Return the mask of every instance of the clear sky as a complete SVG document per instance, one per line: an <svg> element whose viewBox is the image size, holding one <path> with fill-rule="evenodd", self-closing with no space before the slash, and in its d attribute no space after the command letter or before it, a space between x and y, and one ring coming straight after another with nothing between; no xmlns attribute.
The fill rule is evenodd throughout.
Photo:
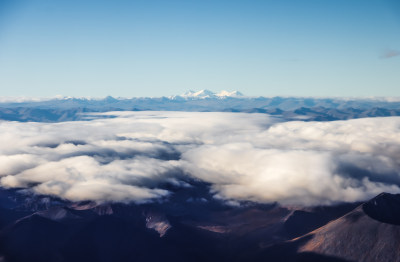
<svg viewBox="0 0 400 262"><path fill-rule="evenodd" d="M0 0L0 96L50 96L59 95L82 96L156 96L180 94L189 89L238 90L247 95L346 96L400 96L400 0L284 0L280 1L264 0L139 0Z"/></svg>

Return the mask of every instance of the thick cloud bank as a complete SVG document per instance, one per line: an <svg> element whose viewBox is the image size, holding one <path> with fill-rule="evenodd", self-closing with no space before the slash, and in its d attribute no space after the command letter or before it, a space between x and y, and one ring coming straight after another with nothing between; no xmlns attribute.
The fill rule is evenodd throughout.
<svg viewBox="0 0 400 262"><path fill-rule="evenodd" d="M190 186L185 181L194 179L210 183L212 192L216 198L231 201L252 201L265 203L277 201L283 204L308 205L327 204L344 201L353 202L367 199L381 192L400 192L400 117L375 118L330 122L284 122L264 114L176 112L114 112L101 115L113 118L101 118L90 121L54 123L36 123L0 122L0 183L3 188L26 188L37 194L52 195L74 201L84 200L126 202L144 202L168 197L171 192L165 189L166 184L184 187Z"/></svg>

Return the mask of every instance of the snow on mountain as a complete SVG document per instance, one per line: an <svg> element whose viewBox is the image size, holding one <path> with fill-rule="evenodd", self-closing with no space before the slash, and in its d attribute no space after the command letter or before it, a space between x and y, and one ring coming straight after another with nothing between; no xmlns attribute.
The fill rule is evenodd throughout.
<svg viewBox="0 0 400 262"><path fill-rule="evenodd" d="M231 91L231 92L224 90L222 90L222 91L216 94L214 94L218 97L223 97L221 98L228 97L242 97L244 96L241 92L237 91Z"/></svg>
<svg viewBox="0 0 400 262"><path fill-rule="evenodd" d="M214 98L218 98L237 97L243 97L243 95L241 92L237 91L230 91L222 90L221 92L217 93L211 91L206 89L202 89L204 90L196 91L198 92L190 90L179 96L188 99L197 99Z"/></svg>
<svg viewBox="0 0 400 262"><path fill-rule="evenodd" d="M181 96L185 98L208 98L215 97L215 93L209 90L205 89L204 90L196 91L198 92L190 90L186 92L182 95Z"/></svg>

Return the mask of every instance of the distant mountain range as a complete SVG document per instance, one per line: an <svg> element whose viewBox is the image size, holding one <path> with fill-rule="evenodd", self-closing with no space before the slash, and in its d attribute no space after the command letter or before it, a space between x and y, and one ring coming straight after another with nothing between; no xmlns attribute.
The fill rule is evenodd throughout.
<svg viewBox="0 0 400 262"><path fill-rule="evenodd" d="M385 98L324 98L302 97L248 97L237 91L222 91L217 93L207 90L196 91L189 91L181 95L165 97L119 98L115 98L110 96L100 99L61 97L51 99L29 100L0 100L0 119L18 121L34 121L51 122L77 120L85 119L83 114L89 112L124 111L201 111L262 113L282 116L288 120L302 119L306 120L325 121L340 120L364 117L391 116L400 116L400 100Z"/></svg>
<svg viewBox="0 0 400 262"><path fill-rule="evenodd" d="M345 98L291 97L282 97L278 96L274 97L254 97L244 96L240 91L223 91L216 93L209 90L201 90L199 91L188 91L181 95L165 97L145 97L123 98L116 98L109 96L100 99L96 98L58 97L55 98L30 100L26 98L24 99L0 99L0 107L12 108L19 107L52 108L64 109L77 108L86 108L96 110L110 110L114 109L125 110L168 110L191 111L212 111L237 110L242 111L256 108L263 109L271 109L278 108L282 110L292 110L303 107L307 108L320 107L335 109L353 108L358 109L382 108L391 109L396 109L400 108L400 99L392 98Z"/></svg>

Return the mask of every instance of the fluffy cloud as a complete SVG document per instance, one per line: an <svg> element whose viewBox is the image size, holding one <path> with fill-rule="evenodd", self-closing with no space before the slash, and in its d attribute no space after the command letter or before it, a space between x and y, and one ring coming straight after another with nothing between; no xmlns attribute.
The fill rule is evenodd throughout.
<svg viewBox="0 0 400 262"><path fill-rule="evenodd" d="M354 120L327 122L310 122L296 121L288 122L262 114L178 112L113 112L102 114L94 114L91 121L52 123L32 123L0 122L0 166L1 186L8 188L27 188L37 194L52 195L73 201L87 200L125 202L144 202L166 197L171 194L164 185L187 186L185 180L195 179L209 183L211 192L218 198L236 201L246 200L265 203L278 201L283 204L310 205L327 204L344 201L350 202L367 199L382 192L400 192L400 117L369 118Z"/></svg>

